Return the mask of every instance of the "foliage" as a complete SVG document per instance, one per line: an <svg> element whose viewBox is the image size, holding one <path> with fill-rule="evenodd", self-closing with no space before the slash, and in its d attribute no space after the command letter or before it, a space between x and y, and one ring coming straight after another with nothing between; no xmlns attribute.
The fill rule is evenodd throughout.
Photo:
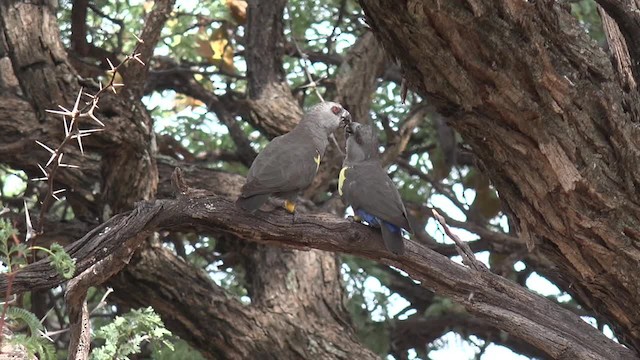
<svg viewBox="0 0 640 360"><path fill-rule="evenodd" d="M33 355L37 354L41 359L55 359L55 347L43 336L45 328L36 316L31 312L25 309L9 305L6 301L3 305L6 312L4 321L15 329L20 324L26 325L28 329L28 334L14 334L8 340L13 346L23 346L26 351L29 355ZM16 231L7 219L0 218L0 260L5 264L7 272L15 271L19 271L19 267L25 264L28 252L36 250L35 248L29 248L23 243L11 243L10 240L16 235ZM72 277L75 270L75 262L65 251L63 247L58 244L52 244L51 250L40 248L50 253L52 265L62 276L68 279Z"/></svg>
<svg viewBox="0 0 640 360"><path fill-rule="evenodd" d="M91 354L91 359L97 360L128 359L130 355L141 352L141 346L145 343L159 343L167 347L173 351L173 346L169 340L171 332L166 329L162 321L152 308L150 307L143 309L133 310L121 316L117 316L111 323L100 328L95 334L95 339L104 339L105 344L93 350Z"/></svg>
<svg viewBox="0 0 640 360"><path fill-rule="evenodd" d="M17 307L11 306L7 308L6 317L6 321L13 328L17 329L19 324L26 325L29 330L27 334L15 334L8 338L9 342L14 346L23 346L27 353L31 356L37 355L42 359L55 359L55 349L52 343L51 343L41 335L44 330L43 326L35 315L27 310Z"/></svg>
<svg viewBox="0 0 640 360"><path fill-rule="evenodd" d="M51 253L50 257L52 265L63 277L67 279L71 279L75 272L75 260L71 258L61 245L55 243L50 246Z"/></svg>

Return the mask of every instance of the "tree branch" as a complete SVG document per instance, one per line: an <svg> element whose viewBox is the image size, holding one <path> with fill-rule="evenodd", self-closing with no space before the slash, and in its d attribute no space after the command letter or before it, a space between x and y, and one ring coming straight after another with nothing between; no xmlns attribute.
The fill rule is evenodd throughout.
<svg viewBox="0 0 640 360"><path fill-rule="evenodd" d="M545 351L549 356L588 359L612 358L629 359L636 357L633 352L610 340L572 313L539 296L532 293L497 275L487 272L477 272L459 265L421 245L407 240L407 255L401 257L390 254L384 248L380 235L373 229L325 214L308 215L300 213L293 224L290 216L282 211L267 213L260 212L255 217L237 210L232 201L215 196L202 198L183 198L176 200L161 200L139 204L135 210L114 217L89 233L79 241L67 247L67 251L76 259L79 273L112 253L136 246L151 232L163 229L178 231L223 231L264 245L276 245L299 249L315 249L343 252L368 258L406 271L423 285L464 305L469 312ZM28 266L17 273L13 284L16 293L52 287L64 281L45 260ZM6 276L0 278L0 292L6 289Z"/></svg>
<svg viewBox="0 0 640 360"><path fill-rule="evenodd" d="M631 59L631 66L636 84L640 79L640 40L637 34L640 34L640 17L638 4L632 0L595 0L616 23L625 40ZM615 46L612 46L613 51L617 50ZM606 24L606 19L602 22ZM607 32L608 36L611 32ZM623 76L624 74L619 74Z"/></svg>

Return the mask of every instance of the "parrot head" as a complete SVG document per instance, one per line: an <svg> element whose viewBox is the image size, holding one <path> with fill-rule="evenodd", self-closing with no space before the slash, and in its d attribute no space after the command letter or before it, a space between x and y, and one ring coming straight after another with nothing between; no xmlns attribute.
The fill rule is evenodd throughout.
<svg viewBox="0 0 640 360"><path fill-rule="evenodd" d="M322 129L325 131L327 136L332 133L342 124L351 123L351 114L338 103L334 102L324 102L313 106L307 110L303 118L302 122L309 122Z"/></svg>
<svg viewBox="0 0 640 360"><path fill-rule="evenodd" d="M345 131L347 139L346 150L346 161L351 162L359 162L378 157L378 145L376 136L371 125L365 125L354 122L350 122L345 126Z"/></svg>

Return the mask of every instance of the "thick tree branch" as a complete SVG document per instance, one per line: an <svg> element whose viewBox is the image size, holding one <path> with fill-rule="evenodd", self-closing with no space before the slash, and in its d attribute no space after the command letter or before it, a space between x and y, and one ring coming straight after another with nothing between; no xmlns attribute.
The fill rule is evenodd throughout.
<svg viewBox="0 0 640 360"><path fill-rule="evenodd" d="M640 20L639 7L637 2L632 0L595 0L616 23L625 40L631 59L631 66L636 84L640 79L640 39L638 35L640 32ZM614 51L618 50L614 47L611 47ZM606 24L606 20L602 21Z"/></svg>
<svg viewBox="0 0 640 360"><path fill-rule="evenodd" d="M116 300L128 306L151 306L162 315L163 321L175 333L198 349L206 358L213 359L274 359L295 358L372 359L378 358L372 353L361 346L352 346L358 342L330 317L324 321L302 319L288 312L273 311L272 306L262 307L254 303L247 306L231 296L222 288L216 285L205 272L200 271L162 247L149 247L135 257L130 270L114 277L118 284L128 284L114 293ZM184 311L186 305L190 310Z"/></svg>
<svg viewBox="0 0 640 360"><path fill-rule="evenodd" d="M144 90L149 68L148 63L150 61L160 37L161 32L174 6L175 0L156 0L152 9L144 21L145 25L139 37L145 41L139 47L140 58L147 63L143 72L139 68L133 64L124 68L122 72L122 76L126 83L125 90L131 95L133 99L137 99L142 96Z"/></svg>
<svg viewBox="0 0 640 360"><path fill-rule="evenodd" d="M411 318L405 321L398 321L391 331L392 335L393 352L402 352L414 348L423 348L452 330L464 337L474 335L486 341L504 346L519 354L538 359L549 358L544 352L517 338L504 333L496 327L482 320L461 312L452 312L421 318Z"/></svg>
<svg viewBox="0 0 640 360"><path fill-rule="evenodd" d="M613 62L621 85L626 92L636 88L637 83L634 77L633 70L628 48L625 40L616 22L598 5L598 11L601 18L603 27L612 57Z"/></svg>
<svg viewBox="0 0 640 360"><path fill-rule="evenodd" d="M67 247L67 251L78 260L78 271L83 271L112 252L139 244L148 233L163 229L176 230L223 231L261 244L278 245L300 249L315 249L344 252L372 259L404 270L423 285L464 305L469 312L485 319L490 323L524 340L555 358L601 359L605 358L628 359L634 358L633 352L613 342L570 312L539 296L535 295L507 280L489 272L477 272L461 266L421 245L408 241L406 256L399 257L388 253L384 248L379 234L367 227L325 214L309 215L299 214L293 224L291 216L281 211L270 213L260 213L255 217L237 210L232 201L213 196L205 198L184 198L176 200L162 200L141 204L132 212L116 216L88 234L82 239ZM31 265L18 272L14 284L16 293L55 286L63 281L46 260ZM0 278L0 292L6 288L6 276Z"/></svg>
<svg viewBox="0 0 640 360"><path fill-rule="evenodd" d="M280 135L289 131L297 124L302 114L301 109L297 106L286 81L282 65L284 36L283 31L283 16L286 0L277 0L266 2L255 0L250 0L247 13L248 17L246 50L247 74L249 81L249 95L253 121L258 129L271 137Z"/></svg>

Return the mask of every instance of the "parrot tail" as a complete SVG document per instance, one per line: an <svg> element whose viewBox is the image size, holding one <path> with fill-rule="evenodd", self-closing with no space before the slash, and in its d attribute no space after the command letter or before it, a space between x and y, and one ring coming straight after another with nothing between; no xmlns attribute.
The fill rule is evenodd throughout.
<svg viewBox="0 0 640 360"><path fill-rule="evenodd" d="M269 194L260 194L252 196L246 198L241 196L237 199L236 204L237 207L249 212L253 213L257 210L268 200Z"/></svg>
<svg viewBox="0 0 640 360"><path fill-rule="evenodd" d="M383 221L383 226L381 226L382 237L386 248L391 252L397 255L403 255L405 250L402 234L402 230L394 225L384 222Z"/></svg>

